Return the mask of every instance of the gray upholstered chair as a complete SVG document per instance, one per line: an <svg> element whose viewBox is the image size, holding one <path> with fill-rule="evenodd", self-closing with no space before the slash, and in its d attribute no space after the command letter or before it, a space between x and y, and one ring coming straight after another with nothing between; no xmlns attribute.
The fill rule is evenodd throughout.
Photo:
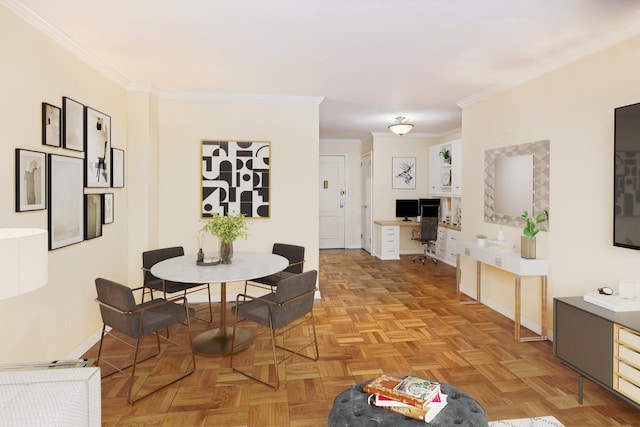
<svg viewBox="0 0 640 427"><path fill-rule="evenodd" d="M278 283L276 290L261 297L254 297L244 294L239 294L236 299L236 303L232 310L235 315L233 329L231 366L233 370L277 390L280 382L278 371L278 366L294 355L298 355L316 362L319 358L313 309L314 296L316 289L317 271L313 270L283 279ZM235 361L237 355L233 353L237 346L242 348L244 342L236 342L236 334L238 323L242 321L254 322L268 329L266 332L270 333L273 355L273 364L275 371L275 384L270 383L239 369ZM307 328L308 342L294 349L284 347L284 333L304 324ZM290 353L279 362L276 353L278 348ZM313 346L313 357L301 352L307 348ZM276 337L282 337L282 345L276 344ZM296 337L293 341L297 343L301 340Z"/></svg>
<svg viewBox="0 0 640 427"><path fill-rule="evenodd" d="M286 258L289 262L288 266L283 271L267 276L246 281L245 284L244 293L247 294L247 286L252 286L271 290L273 292L281 280L304 272L304 262L305 248L301 246L281 243L274 243L272 250L272 254L280 255Z"/></svg>
<svg viewBox="0 0 640 427"><path fill-rule="evenodd" d="M422 243L424 251L422 255L413 258L413 262L419 260L424 264L427 259L431 260L432 262L437 263L437 259L435 257L435 247L438 236L439 210L439 206L435 205L426 205L421 207L421 216L420 233L416 236L411 237L414 240L418 240Z"/></svg>
<svg viewBox="0 0 640 427"><path fill-rule="evenodd" d="M129 387L127 401L132 404L148 395L178 381L194 372L195 368L195 356L193 348L190 318L195 313L188 305L185 296L173 298L169 300L159 299L137 304L134 297L134 291L142 288L133 289L118 283L99 277L95 281L98 298L95 300L99 303L103 324L97 359L99 364L104 362L116 370L102 377L103 378L119 372L129 376ZM190 349L190 363L186 365L186 370L173 380L144 394L132 399L132 391L137 365L156 356L160 353L160 340L161 336L157 331L179 323L186 323L188 331L188 345ZM134 349L133 362L127 366L119 367L107 360L102 358L102 350L104 341L107 334ZM157 352L141 360L138 360L140 349L141 339L150 334L156 335ZM135 340L135 346L117 336L113 331L117 331ZM175 341L162 337L165 341L178 345ZM124 371L131 368L130 376Z"/></svg>
<svg viewBox="0 0 640 427"><path fill-rule="evenodd" d="M162 292L166 300L168 294L182 293L185 296L190 293L206 289L208 297L208 306L209 316L208 320L195 316L210 323L213 319L210 291L210 287L208 283L182 283L165 280L158 278L151 273L151 268L156 264L164 260L184 255L184 249L180 246L176 246L146 251L142 253L142 259L143 263L142 268L144 273L143 284L146 290L149 290L152 298L154 290ZM143 302L144 300L144 292L143 294Z"/></svg>

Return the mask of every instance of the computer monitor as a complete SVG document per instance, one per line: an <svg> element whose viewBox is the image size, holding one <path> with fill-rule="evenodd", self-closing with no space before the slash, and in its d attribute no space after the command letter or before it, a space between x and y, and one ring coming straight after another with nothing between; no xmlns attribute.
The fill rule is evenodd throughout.
<svg viewBox="0 0 640 427"><path fill-rule="evenodd" d="M428 217L438 218L439 216L439 205L423 205L419 207L421 211L421 216Z"/></svg>
<svg viewBox="0 0 640 427"><path fill-rule="evenodd" d="M419 203L418 199L396 199L396 205L395 209L396 213L395 216L398 218L403 218L403 221L410 221L409 217L415 217L419 216L420 211L419 207Z"/></svg>
<svg viewBox="0 0 640 427"><path fill-rule="evenodd" d="M442 203L441 202L440 198L420 198L419 201L419 205L422 206L427 205L431 206L435 205L438 206Z"/></svg>

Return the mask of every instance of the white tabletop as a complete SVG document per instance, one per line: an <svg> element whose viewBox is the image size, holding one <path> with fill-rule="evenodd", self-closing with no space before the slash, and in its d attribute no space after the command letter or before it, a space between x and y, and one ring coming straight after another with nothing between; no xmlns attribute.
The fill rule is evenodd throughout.
<svg viewBox="0 0 640 427"><path fill-rule="evenodd" d="M158 278L183 283L217 283L250 280L279 272L285 269L289 263L285 257L269 253L251 252L235 252L231 264L220 264L212 266L196 266L196 255L186 255L168 259L155 264L151 269L151 273Z"/></svg>

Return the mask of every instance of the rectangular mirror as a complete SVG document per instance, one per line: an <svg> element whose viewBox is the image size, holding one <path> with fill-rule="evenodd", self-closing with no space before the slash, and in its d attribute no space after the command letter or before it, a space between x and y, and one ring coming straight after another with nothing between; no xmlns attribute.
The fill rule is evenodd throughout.
<svg viewBox="0 0 640 427"><path fill-rule="evenodd" d="M535 142L493 149L485 151L485 222L521 227L525 224L520 216L525 209L534 215L538 213L549 209L549 140ZM540 229L547 232L549 220L540 224Z"/></svg>

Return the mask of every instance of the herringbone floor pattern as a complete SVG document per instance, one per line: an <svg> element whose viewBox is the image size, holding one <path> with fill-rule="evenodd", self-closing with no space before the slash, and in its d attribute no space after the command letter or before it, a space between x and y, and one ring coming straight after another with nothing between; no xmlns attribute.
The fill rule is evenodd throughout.
<svg viewBox="0 0 640 427"><path fill-rule="evenodd" d="M189 377L131 406L126 403L126 380L120 373L102 381L103 426L324 426L335 396L349 386L380 374L401 375L411 374L452 384L473 396L486 410L488 420L508 419L552 415L568 426L640 426L640 411L589 381L585 381L584 404L577 403L578 375L553 358L551 342L520 343L513 340L513 322L483 305L459 305L455 292L455 269L447 265L413 263L408 255L398 261L380 261L361 250L325 250L320 252L320 286L322 297L314 306L321 359L314 363L298 357L291 358L282 370L287 379L276 392L231 371L229 357L197 357L197 371ZM188 359L184 349L163 346L162 358L143 363L135 387L136 391L184 366ZM241 353L241 359L249 365L262 366L271 355L266 337L257 339L255 345ZM194 335L218 324L194 320L192 324ZM105 355L125 355L120 345L106 344ZM171 329L171 337L185 342L186 327ZM292 340L300 339L301 332L292 331ZM96 345L85 357L96 357ZM147 337L149 348L155 346L155 339ZM273 370L262 369L263 373L273 378Z"/></svg>

